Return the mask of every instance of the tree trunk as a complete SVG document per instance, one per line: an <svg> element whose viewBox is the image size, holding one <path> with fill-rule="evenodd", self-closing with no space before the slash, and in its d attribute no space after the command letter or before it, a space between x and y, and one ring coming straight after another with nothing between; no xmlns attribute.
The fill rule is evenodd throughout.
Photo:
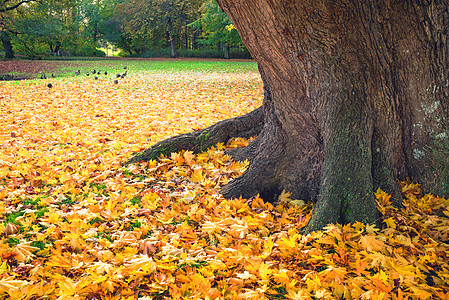
<svg viewBox="0 0 449 300"><path fill-rule="evenodd" d="M178 56L177 50L176 47L176 38L175 40L176 34L175 36L173 24L171 19L169 17L168 23L169 35L171 51L171 57L173 58L177 58Z"/></svg>
<svg viewBox="0 0 449 300"><path fill-rule="evenodd" d="M396 206L402 203L395 178L403 179L409 177L423 185L426 190L445 196L449 195L449 164L447 160L448 144L449 46L448 42L449 14L447 1L430 1L428 5L417 1L366 1L362 0L332 1L271 1L219 0L220 7L228 14L239 31L245 44L263 71L264 82L271 95L271 102L268 107L262 141L255 157L247 172L224 188L224 195L249 197L257 193L272 195L274 200L283 189L293 193L293 197L317 201L308 230L319 229L331 222L374 222L378 216L372 190L380 188L394 195Z"/></svg>
<svg viewBox="0 0 449 300"><path fill-rule="evenodd" d="M292 198L317 201L307 231L320 229L328 223L375 222L378 217L373 191L380 188L393 195L394 205L401 206L401 198L396 180L408 178L423 185L424 190L445 197L449 196L449 56L449 3L444 0L424 2L416 0L398 1L334 0L312 1L262 0L258 1L236 0L218 0L219 5L229 16L238 30L244 43L258 63L265 89L263 130L250 145L232 153L240 159L249 158L251 163L247 171L222 189L224 197L249 197L259 194L266 200L275 201L284 189L292 194Z"/></svg>
<svg viewBox="0 0 449 300"><path fill-rule="evenodd" d="M224 58L226 59L230 59L230 47L228 43L226 43L224 49Z"/></svg>
<svg viewBox="0 0 449 300"><path fill-rule="evenodd" d="M176 47L176 42L174 38L174 36L170 36L170 42L171 52L171 56L172 58L176 58L178 57L178 53Z"/></svg>
<svg viewBox="0 0 449 300"><path fill-rule="evenodd" d="M15 57L11 41L11 36L9 32L5 31L1 31L0 36L5 53L5 59L12 59Z"/></svg>

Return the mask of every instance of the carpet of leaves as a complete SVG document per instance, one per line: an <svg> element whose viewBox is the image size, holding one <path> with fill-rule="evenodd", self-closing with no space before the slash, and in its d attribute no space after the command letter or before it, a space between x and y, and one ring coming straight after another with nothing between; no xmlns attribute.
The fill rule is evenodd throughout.
<svg viewBox="0 0 449 300"><path fill-rule="evenodd" d="M304 236L300 231L310 217L312 207L300 200L290 199L287 191L282 194L276 207L257 198L226 200L218 193L221 186L245 171L248 162L234 162L224 152L225 148L245 145L246 141L237 139L226 145L218 145L198 155L185 151L153 161L122 167L131 154L172 135L206 127L222 119L242 114L259 106L262 92L258 74L166 73L136 74L114 86L110 80L84 80L64 79L52 80L53 88L47 88L47 81L0 85L0 298L15 299L449 299L449 202L434 195L422 195L418 184L400 182L405 208L395 210L390 203L390 196L381 191L375 193L382 216L382 228L365 224L330 225L323 231Z"/></svg>

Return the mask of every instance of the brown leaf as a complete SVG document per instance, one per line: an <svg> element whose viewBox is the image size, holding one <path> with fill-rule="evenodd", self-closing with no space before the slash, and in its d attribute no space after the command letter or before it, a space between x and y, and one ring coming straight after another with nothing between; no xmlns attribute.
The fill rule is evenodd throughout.
<svg viewBox="0 0 449 300"><path fill-rule="evenodd" d="M11 235L15 234L19 232L19 228L15 225L11 223L8 223L5 228L4 231L5 236L7 237Z"/></svg>
<svg viewBox="0 0 449 300"><path fill-rule="evenodd" d="M25 192L29 194L35 194L35 192L34 187L30 185L31 186L28 186L25 188Z"/></svg>

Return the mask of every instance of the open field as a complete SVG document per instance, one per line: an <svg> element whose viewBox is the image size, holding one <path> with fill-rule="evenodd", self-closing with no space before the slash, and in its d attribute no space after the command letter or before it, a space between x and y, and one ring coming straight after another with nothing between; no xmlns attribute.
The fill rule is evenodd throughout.
<svg viewBox="0 0 449 300"><path fill-rule="evenodd" d="M58 78L76 76L75 72L79 70L81 74L92 73L93 70L100 71L107 71L111 77L123 71L123 67L127 66L134 72L144 71L147 72L157 72L162 71L179 72L196 70L202 72L218 72L245 73L257 71L257 64L249 60L218 60L196 59L117 59L110 58L104 59L93 59L85 58L82 60L57 60L53 61L49 60L33 61L22 60L0 61L0 80L5 78L9 75L19 79L38 79L44 74L50 78L52 73Z"/></svg>
<svg viewBox="0 0 449 300"><path fill-rule="evenodd" d="M197 156L185 151L154 161L123 167L123 163L135 152L173 135L203 128L223 119L243 114L261 106L263 91L256 64L249 62L105 60L101 61L41 62L49 65L56 78L0 82L0 299L374 299L449 299L449 201L432 195L422 195L417 184L402 182L400 186L404 196L404 209L398 210L390 205L390 196L379 190L376 194L379 208L383 215L382 228L359 223L350 225L330 225L325 231L303 236L300 229L307 223L313 207L298 199L290 199L287 190L282 194L277 208L259 198L226 200L219 194L220 187L246 170L248 162L234 162L224 152L225 147L244 146L248 141L236 140L226 146L220 144ZM95 80L91 74L94 69L109 72ZM123 73L127 65L127 75L115 85L116 73Z"/></svg>

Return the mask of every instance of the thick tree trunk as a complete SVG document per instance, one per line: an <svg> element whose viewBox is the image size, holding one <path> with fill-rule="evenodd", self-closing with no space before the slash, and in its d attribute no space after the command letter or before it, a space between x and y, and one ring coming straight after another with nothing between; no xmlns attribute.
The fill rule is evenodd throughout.
<svg viewBox="0 0 449 300"><path fill-rule="evenodd" d="M219 5L229 16L238 30L246 46L258 63L265 89L263 130L250 145L233 153L238 159L251 158L251 163L247 171L222 189L225 197L250 197L259 193L266 200L275 201L284 188L296 199L317 201L307 231L320 229L328 223L375 222L378 216L373 191L380 188L393 195L395 205L401 205L401 197L395 180L409 178L422 184L425 190L443 196L449 196L449 61L449 3L445 0L424 2L416 0L399 1L333 0L316 1L272 0L249 1L245 0L218 0Z"/></svg>
<svg viewBox="0 0 449 300"><path fill-rule="evenodd" d="M178 56L177 50L176 47L176 36L174 32L173 24L171 19L169 17L168 23L169 31L169 35L171 51L171 57L173 58L177 58Z"/></svg>
<svg viewBox="0 0 449 300"><path fill-rule="evenodd" d="M449 195L448 129L449 14L447 1L366 1L362 0L332 1L271 1L219 0L220 7L228 14L239 31L245 44L262 69L266 88L270 90L272 103L265 116L266 120L256 157L246 173L223 189L224 195L249 197L257 193L274 196L284 189L293 193L294 197L318 201L309 225L309 230L319 229L331 222L375 221L377 216L373 192L379 187L394 195L396 205L402 203L395 179L409 177L423 185L426 190L445 196Z"/></svg>
<svg viewBox="0 0 449 300"><path fill-rule="evenodd" d="M171 35L170 38L171 55L172 58L176 58L178 57L178 53L176 47L176 42L174 38L175 37Z"/></svg>
<svg viewBox="0 0 449 300"><path fill-rule="evenodd" d="M0 36L5 53L5 59L12 59L15 57L11 41L11 37L9 32L5 31L0 32Z"/></svg>
<svg viewBox="0 0 449 300"><path fill-rule="evenodd" d="M230 59L230 48L229 44L225 44L224 53L224 58L226 59Z"/></svg>

